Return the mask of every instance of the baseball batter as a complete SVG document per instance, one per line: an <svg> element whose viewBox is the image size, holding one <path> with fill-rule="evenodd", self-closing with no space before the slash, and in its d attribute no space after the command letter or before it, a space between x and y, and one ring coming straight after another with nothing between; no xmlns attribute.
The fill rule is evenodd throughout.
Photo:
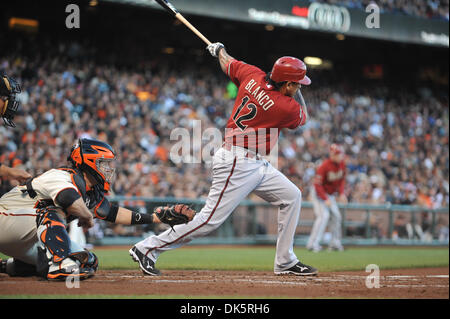
<svg viewBox="0 0 450 319"><path fill-rule="evenodd" d="M306 75L306 65L300 60L293 57L282 57L276 61L271 72L267 74L258 68L235 59L228 55L222 43L214 43L206 47L213 57L218 57L221 69L236 84L239 89L232 113L226 127L224 144L215 154L213 158L212 175L213 179L209 194L204 207L189 224L174 227L174 231L168 230L156 236L151 236L139 242L130 249L130 254L134 260L138 262L143 272L149 275L160 275L159 270L155 268L155 262L162 252L182 246L196 237L206 235L221 225L241 202L252 192L274 205L278 206L278 235L274 265L274 274L291 274L307 276L317 274L317 269L301 263L293 251L294 236L301 208L302 193L290 180L270 164L262 155L268 155L275 144L282 128L294 129L304 124L308 117L307 108L299 89L302 85L309 85L311 81Z"/></svg>
<svg viewBox="0 0 450 319"><path fill-rule="evenodd" d="M345 187L346 166L343 158L344 154L343 146L335 144L331 144L329 151L330 156L317 168L313 186L311 188L313 207L316 218L311 231L310 237L307 244L307 248L314 252L318 252L322 250L320 243L323 237L324 232L331 217L330 225L331 239L329 245L329 250L344 250L341 241L341 215L336 202L336 194L340 195L338 200L343 203L347 203L347 198L344 191Z"/></svg>
<svg viewBox="0 0 450 319"><path fill-rule="evenodd" d="M68 159L71 167L52 169L34 178L30 179L23 185L17 186L0 198L0 252L13 257L0 263L0 271L15 276L38 275L51 280L64 280L69 276L78 276L81 280L91 277L97 269L98 261L94 253L85 250L69 238L66 229L66 223L78 217L78 225L87 228L93 227L93 217L119 224L128 225L158 223L163 222L172 226L178 223L185 223L192 219L195 212L186 205L177 205L173 207L158 207L153 214L141 214L110 203L104 195L109 189L115 173L115 153L109 144L97 140L81 139L73 146Z"/></svg>

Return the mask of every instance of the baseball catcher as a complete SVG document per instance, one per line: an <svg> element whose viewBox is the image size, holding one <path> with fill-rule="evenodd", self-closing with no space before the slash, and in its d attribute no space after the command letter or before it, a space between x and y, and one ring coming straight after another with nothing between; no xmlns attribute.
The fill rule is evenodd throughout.
<svg viewBox="0 0 450 319"><path fill-rule="evenodd" d="M182 203L171 207L157 207L153 214L141 214L109 202L105 195L109 190L115 174L115 153L111 146L98 140L81 139L73 146L68 158L69 166L50 170L28 180L23 185L17 186L0 198L0 252L12 257L6 261L1 261L0 270L14 276L38 275L51 280L64 280L69 276L78 276L81 280L93 276L98 266L98 260L94 253L85 250L69 238L66 228L67 223L78 218L78 225L86 229L93 226L93 217L113 223L127 225L166 223L171 226L186 223L193 219L195 211Z"/></svg>

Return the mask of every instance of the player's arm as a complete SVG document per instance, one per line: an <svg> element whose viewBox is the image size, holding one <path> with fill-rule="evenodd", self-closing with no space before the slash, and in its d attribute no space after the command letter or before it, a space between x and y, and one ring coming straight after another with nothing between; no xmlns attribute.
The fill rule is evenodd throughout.
<svg viewBox="0 0 450 319"><path fill-rule="evenodd" d="M104 197L102 200L94 209L94 214L99 218L116 224L129 225L136 225L149 224L164 223L169 225L172 227L179 224L186 223L192 220L196 212L188 206L183 204L178 204L171 207L157 207L152 214L143 214L112 204Z"/></svg>
<svg viewBox="0 0 450 319"><path fill-rule="evenodd" d="M68 214L72 216L77 217L79 221L78 225L85 228L89 228L93 226L93 216L87 208L83 199L76 189L72 187L68 187L60 190L54 198L54 202L60 207Z"/></svg>
<svg viewBox="0 0 450 319"><path fill-rule="evenodd" d="M98 218L104 220L117 224L128 225L150 224L163 223L173 226L191 221L197 213L187 205L183 204L177 204L170 207L158 207L154 209L153 213L149 214L142 214L114 204L111 204L108 199L104 196L104 192L100 189L95 187L87 193L89 201L89 209L92 214Z"/></svg>
<svg viewBox="0 0 450 319"><path fill-rule="evenodd" d="M300 105L300 122L299 126L304 125L307 121L309 119L309 115L307 109L306 103L301 92L300 88L299 88L294 96L294 98Z"/></svg>
<svg viewBox="0 0 450 319"><path fill-rule="evenodd" d="M228 67L231 62L231 61L236 60L228 54L225 49L226 48L221 48L223 49L219 50L219 57L218 55L220 65L223 72L228 75Z"/></svg>
<svg viewBox="0 0 450 319"><path fill-rule="evenodd" d="M32 177L29 173L20 169L10 167L0 164L0 177L3 177L9 180L16 180L20 182L21 183L25 182L26 180Z"/></svg>
<svg viewBox="0 0 450 319"><path fill-rule="evenodd" d="M325 201L328 199L328 196L323 185L326 176L326 172L324 168L324 167L323 163L317 170L316 174L314 178L314 186L317 196L321 199Z"/></svg>
<svg viewBox="0 0 450 319"><path fill-rule="evenodd" d="M339 202L346 204L348 201L347 197L345 194L345 185L346 173L344 169L344 175L340 181L338 192L339 192Z"/></svg>
<svg viewBox="0 0 450 319"><path fill-rule="evenodd" d="M93 226L93 217L91 213L86 206L86 205L81 197L78 198L78 199L74 201L71 205L66 208L65 211L69 214L73 216L78 217L79 220L78 225L84 228L89 228Z"/></svg>
<svg viewBox="0 0 450 319"><path fill-rule="evenodd" d="M94 186L93 189L87 192L88 202L88 206L87 208L96 218L117 224L128 225L147 224L158 223L161 221L153 214L142 214L109 202L109 201L104 195L104 191L98 187Z"/></svg>
<svg viewBox="0 0 450 319"><path fill-rule="evenodd" d="M93 218L76 186L72 181L69 173L59 170L53 170L48 177L40 179L33 179L33 183L38 183L38 188L44 197L51 199L55 204L63 209L67 214L78 218L78 225L86 229L93 226ZM33 184L29 183L32 188Z"/></svg>
<svg viewBox="0 0 450 319"><path fill-rule="evenodd" d="M213 57L217 57L219 60L220 66L223 72L228 75L228 71L227 69L231 61L235 60L233 57L228 54L223 44L219 42L215 42L217 43L213 43L207 47L207 49Z"/></svg>
<svg viewBox="0 0 450 319"><path fill-rule="evenodd" d="M118 224L127 225L147 224L160 223L160 221L156 215L154 214L143 214L136 212L133 211L123 207L118 207L118 209L116 217L114 223Z"/></svg>
<svg viewBox="0 0 450 319"><path fill-rule="evenodd" d="M117 205L110 203L101 190L95 189L88 193L89 201L89 210L96 218L100 219L117 224L128 225L146 224L159 223L159 219L153 214L142 214Z"/></svg>

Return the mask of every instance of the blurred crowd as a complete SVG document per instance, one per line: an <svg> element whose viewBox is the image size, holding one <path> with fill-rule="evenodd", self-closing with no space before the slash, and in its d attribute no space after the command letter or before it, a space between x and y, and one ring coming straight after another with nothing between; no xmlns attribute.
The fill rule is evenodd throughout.
<svg viewBox="0 0 450 319"><path fill-rule="evenodd" d="M386 13L403 14L422 18L448 20L449 21L449 0L369 0L319 0L316 2L322 2L330 4L343 5L352 8L364 10L369 5L373 3L379 7L381 13Z"/></svg>
<svg viewBox="0 0 450 319"><path fill-rule="evenodd" d="M21 82L24 92L20 94L21 112L15 119L18 128L10 129L0 125L0 161L11 166L21 166L34 175L65 164L72 144L80 137L91 137L106 141L113 146L118 155L118 172L111 191L113 195L157 197L200 198L207 196L211 182L210 166L202 164L175 164L171 161L169 151L176 141L170 139L172 129L182 127L192 131L193 120L201 120L203 130L214 127L223 129L233 107L233 90L227 89L229 81L219 68L213 70L182 59L174 64L163 58L153 58L134 67L122 67L109 63L96 63L82 45L62 43L56 46L43 43L30 55L21 55L20 42L14 52L0 56L0 69ZM330 143L336 142L345 145L348 172L346 192L351 202L374 203L417 204L432 208L449 206L448 96L435 96L432 90L424 88L416 92L392 90L387 87L362 87L344 80L340 83L324 87L312 86L302 89L312 119L303 127L282 133L279 142L278 168L303 190L304 198L308 198L315 166L326 157ZM2 194L12 186L2 180Z"/></svg>

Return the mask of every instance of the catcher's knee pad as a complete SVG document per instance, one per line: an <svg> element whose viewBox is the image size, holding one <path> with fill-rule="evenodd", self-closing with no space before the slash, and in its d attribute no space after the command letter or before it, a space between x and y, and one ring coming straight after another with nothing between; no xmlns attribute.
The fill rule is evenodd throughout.
<svg viewBox="0 0 450 319"><path fill-rule="evenodd" d="M71 255L70 246L70 239L66 230L66 226L63 218L59 214L59 209L56 207L45 207L47 208L38 209L37 212L38 216L37 221L38 228L37 231L39 241L46 249L47 256L52 262L57 263Z"/></svg>

